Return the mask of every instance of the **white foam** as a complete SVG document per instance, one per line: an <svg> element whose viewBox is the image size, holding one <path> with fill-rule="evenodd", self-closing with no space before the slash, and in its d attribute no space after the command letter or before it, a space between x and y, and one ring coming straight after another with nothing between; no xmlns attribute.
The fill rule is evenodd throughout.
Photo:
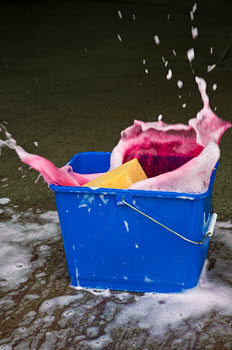
<svg viewBox="0 0 232 350"><path fill-rule="evenodd" d="M217 88L217 84L213 84L212 89L215 91Z"/></svg>
<svg viewBox="0 0 232 350"><path fill-rule="evenodd" d="M201 320L202 326L208 322L208 318L211 312L223 313L223 317L232 315L232 288L221 283L216 274L212 278L212 273L209 273L211 276L210 280L207 275L207 264L206 264L197 287L184 293L172 294L167 294L157 293L151 294L149 293L142 296L134 296L134 302L126 305L122 305L121 312L117 316L112 323L107 326L105 330L106 334L111 334L112 331L118 327L133 327L133 325L144 330L153 336L163 337L168 330L173 330L185 327L187 318L191 323L194 330L195 328L194 324ZM149 283L149 277L144 279ZM211 334L206 334L207 339ZM114 307L112 302L110 307Z"/></svg>
<svg viewBox="0 0 232 350"><path fill-rule="evenodd" d="M232 228L232 222L230 221L226 221L228 222L217 222L216 226L219 228Z"/></svg>
<svg viewBox="0 0 232 350"><path fill-rule="evenodd" d="M192 9L190 12L190 17L193 22L194 19L194 13L195 13L197 9L197 5L195 2Z"/></svg>
<svg viewBox="0 0 232 350"><path fill-rule="evenodd" d="M197 9L197 3L194 3L192 10L194 14L195 13Z"/></svg>
<svg viewBox="0 0 232 350"><path fill-rule="evenodd" d="M72 303L76 301L82 297L83 296L78 294L76 295L65 295L57 297L50 299L47 300L42 303L39 309L39 312L44 312L49 313L53 312L58 309L60 309L64 306L70 305Z"/></svg>
<svg viewBox="0 0 232 350"><path fill-rule="evenodd" d="M82 204L78 206L78 208L87 207L87 204Z"/></svg>
<svg viewBox="0 0 232 350"><path fill-rule="evenodd" d="M214 65L208 65L207 70L207 72L211 72L216 66L216 64L212 64Z"/></svg>
<svg viewBox="0 0 232 350"><path fill-rule="evenodd" d="M158 45L160 44L160 40L158 35L155 35L154 38L155 43Z"/></svg>
<svg viewBox="0 0 232 350"><path fill-rule="evenodd" d="M192 48L188 50L187 53L187 57L190 63L192 62L195 56L194 49Z"/></svg>
<svg viewBox="0 0 232 350"><path fill-rule="evenodd" d="M121 41L122 41L121 35L119 34L117 34L117 36L120 42Z"/></svg>
<svg viewBox="0 0 232 350"><path fill-rule="evenodd" d="M183 82L180 80L178 80L177 83L178 88L181 89L183 86Z"/></svg>
<svg viewBox="0 0 232 350"><path fill-rule="evenodd" d="M86 346L91 349L101 350L107 346L109 344L113 342L113 338L108 335L103 335L96 339L87 341L85 340L81 342L81 345Z"/></svg>
<svg viewBox="0 0 232 350"><path fill-rule="evenodd" d="M205 286L200 286L193 291L180 294L171 295L165 294L147 294L140 298L133 304L125 308L118 316L116 320L116 324L126 326L128 321L131 320L141 329L146 329L154 335L163 335L167 331L169 327L174 328L178 327L185 319L205 313L211 308L220 306L228 316L231 314L231 306L227 309L231 301L231 297L229 293L231 290L223 288L217 287L213 290L214 286L208 284Z"/></svg>
<svg viewBox="0 0 232 350"><path fill-rule="evenodd" d="M193 39L196 39L198 35L198 28L196 27L192 27L192 31L191 29Z"/></svg>
<svg viewBox="0 0 232 350"><path fill-rule="evenodd" d="M122 14L120 10L118 10L118 15L121 20L122 18Z"/></svg>
<svg viewBox="0 0 232 350"><path fill-rule="evenodd" d="M169 69L167 74L166 79L169 80L172 78L172 71L173 70Z"/></svg>
<svg viewBox="0 0 232 350"><path fill-rule="evenodd" d="M87 292L96 296L102 296L107 297L111 296L111 291L108 289L103 289L105 290L99 289L93 289L89 288L87 289L80 286L75 287L71 286L73 288L76 290L83 291Z"/></svg>
<svg viewBox="0 0 232 350"><path fill-rule="evenodd" d="M126 228L126 231L129 232L129 226L127 221L125 220L124 219L124 224Z"/></svg>
<svg viewBox="0 0 232 350"><path fill-rule="evenodd" d="M194 200L195 198L194 197L184 196L177 196L177 198L181 199Z"/></svg>
<svg viewBox="0 0 232 350"><path fill-rule="evenodd" d="M99 333L99 327L95 327L97 326L93 327L88 327L86 331L87 336L92 338L97 336Z"/></svg>
<svg viewBox="0 0 232 350"><path fill-rule="evenodd" d="M210 259L215 259L214 268L210 267L210 262L205 264L198 287L180 294L148 293L143 295L135 293L88 290L80 287L74 288L72 295L67 288L66 294L49 297L52 288L50 284L43 286L42 294L46 291L47 298L38 304L41 295L31 294L31 290L24 296L22 306L16 304L13 297L18 294L13 288L9 294L0 301L1 308L11 315L17 306L18 311L27 302L37 300L36 304L30 303L30 311L24 314L17 323L17 319L8 338L1 338L1 349L26 349L30 343L30 348L37 349L40 342L40 349L65 348L67 343L71 343L73 348L94 349L101 349L114 346L115 334L120 334L122 329L130 334L123 337L123 344L128 348L132 347L140 349L149 344L158 348L169 336L173 338L169 348L184 349L190 333L191 339L202 336L200 344L209 344L216 339L221 336L225 344L230 334L230 324L226 321L226 317L232 317L232 288L227 281L231 281L232 227L231 221L216 223L214 236L211 238L213 245L209 255ZM4 227L5 236L0 235L1 246L8 234L14 242L16 249L14 255L20 256L20 244L23 248L25 253L29 255L28 246L36 250L36 254L39 254L39 250L46 253L50 248L44 243L53 242L52 226L57 229L57 223L52 220L51 211L49 215L43 214L41 219L41 224L29 223L25 226L11 221ZM36 279L46 278L44 271L35 274ZM148 273L144 277L145 283L152 283ZM33 238L27 236L34 230ZM124 276L125 284L128 276ZM15 232L12 237L13 227ZM1 267L3 262L0 257ZM30 279L31 272L27 275ZM41 262L42 257L38 255ZM59 283L58 278L55 283ZM117 340L117 344L122 340Z"/></svg>
<svg viewBox="0 0 232 350"><path fill-rule="evenodd" d="M10 199L8 198L0 198L0 204L3 205L4 205L10 202Z"/></svg>
<svg viewBox="0 0 232 350"><path fill-rule="evenodd" d="M108 203L109 199L107 198L105 198L104 194L102 194L99 196L102 201L105 205Z"/></svg>
<svg viewBox="0 0 232 350"><path fill-rule="evenodd" d="M19 216L15 214L15 218L13 220L2 223L0 227L1 254L0 259L0 263L1 267L0 272L0 288L5 291L18 288L23 283L27 281L36 268L43 265L45 261L44 258L50 255L50 248L46 250L42 249L43 245L37 245L44 241L48 243L49 242L55 241L60 239L60 230L57 221L58 221L56 212L49 212L38 216L42 224L28 223L26 226L19 222L18 223ZM36 251L38 255L38 259L32 262L33 251Z"/></svg>
<svg viewBox="0 0 232 350"><path fill-rule="evenodd" d="M149 278L146 276L145 276L144 281L147 283L155 282Z"/></svg>

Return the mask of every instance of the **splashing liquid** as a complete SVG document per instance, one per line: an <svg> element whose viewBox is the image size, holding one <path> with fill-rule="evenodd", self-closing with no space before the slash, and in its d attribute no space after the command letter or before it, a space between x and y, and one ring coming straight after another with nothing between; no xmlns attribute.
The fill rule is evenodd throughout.
<svg viewBox="0 0 232 350"><path fill-rule="evenodd" d="M134 158L137 158L149 179L136 183L130 187L131 189L152 190L158 190L193 193L205 192L208 187L212 171L220 156L220 151L218 146L223 133L231 126L230 122L223 121L214 114L209 105L209 100L206 90L206 82L197 76L196 79L203 103L203 108L197 115L197 117L189 120L188 125L182 124L169 125L160 120L156 122L144 122L135 120L133 125L122 131L120 141L111 153L111 169L120 165Z"/></svg>
<svg viewBox="0 0 232 350"><path fill-rule="evenodd" d="M102 174L80 174L73 172L72 167L67 165L61 168L57 168L53 163L46 159L40 156L28 153L20 146L18 146L16 140L12 138L11 134L7 132L6 128L2 124L1 128L5 131L6 141L0 140L0 148L6 146L10 148L15 150L22 162L27 164L34 169L38 171L42 175L44 179L49 185L52 184L62 186L81 186Z"/></svg>
<svg viewBox="0 0 232 350"><path fill-rule="evenodd" d="M118 144L113 150L111 156L111 165L110 170L136 157L143 168L149 179L138 182L130 187L132 189L155 190L159 190L196 193L197 192L203 192L207 190L211 174L214 167L219 158L220 154L218 145L222 136L226 129L231 127L231 124L220 119L214 114L210 108L208 95L206 93L206 84L203 79L196 77L196 81L202 98L203 104L202 110L198 113L196 118L189 120L189 125L181 124L176 124L170 125L163 122L160 117L157 122L144 122L135 120L133 125L121 132L121 139ZM6 141L0 140L0 147L5 146L15 150L22 162L27 164L39 172L47 183L62 186L81 186L102 174L80 174L73 172L72 167L67 165L61 168L58 168L48 160L40 156L28 153L23 148L18 146L16 142L8 132L4 126L2 126L6 136Z"/></svg>

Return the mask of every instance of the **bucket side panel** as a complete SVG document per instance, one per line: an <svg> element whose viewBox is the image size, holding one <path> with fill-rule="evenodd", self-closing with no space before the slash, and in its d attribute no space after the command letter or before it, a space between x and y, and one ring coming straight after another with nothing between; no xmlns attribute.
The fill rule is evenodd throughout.
<svg viewBox="0 0 232 350"><path fill-rule="evenodd" d="M56 198L67 261L70 276L73 285L81 285L86 287L103 288L138 291L160 291L167 292L178 291L195 286L199 278L201 247L186 242L125 205L116 205L116 199L114 195L96 194L59 193ZM183 234L189 230L189 223L187 219L194 211L194 201L176 200L172 203L170 198L146 198L136 197L133 202L138 207L146 212L169 227Z"/></svg>

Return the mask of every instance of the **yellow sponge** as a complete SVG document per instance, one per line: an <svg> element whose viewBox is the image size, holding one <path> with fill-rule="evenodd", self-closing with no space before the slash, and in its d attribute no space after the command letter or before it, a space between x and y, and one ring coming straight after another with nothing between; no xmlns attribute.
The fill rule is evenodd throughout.
<svg viewBox="0 0 232 350"><path fill-rule="evenodd" d="M134 183L142 180L147 179L147 177L140 164L136 158L123 164L118 167L111 170L98 177L83 185L83 187L99 187L108 188L123 189L128 188Z"/></svg>

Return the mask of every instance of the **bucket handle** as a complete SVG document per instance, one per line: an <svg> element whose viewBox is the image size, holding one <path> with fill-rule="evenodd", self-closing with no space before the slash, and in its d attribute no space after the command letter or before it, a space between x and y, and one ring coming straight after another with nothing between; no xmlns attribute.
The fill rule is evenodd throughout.
<svg viewBox="0 0 232 350"><path fill-rule="evenodd" d="M156 220L146 214L135 207L128 203L123 199L122 198L122 202L129 207L148 218L149 219L159 225L171 232L184 240L190 243L198 245L203 243L204 240L208 237L209 237L213 236L215 224L216 224L217 216L216 212L212 214L209 225L208 229L204 237L199 241L194 241L187 238L174 231Z"/></svg>

